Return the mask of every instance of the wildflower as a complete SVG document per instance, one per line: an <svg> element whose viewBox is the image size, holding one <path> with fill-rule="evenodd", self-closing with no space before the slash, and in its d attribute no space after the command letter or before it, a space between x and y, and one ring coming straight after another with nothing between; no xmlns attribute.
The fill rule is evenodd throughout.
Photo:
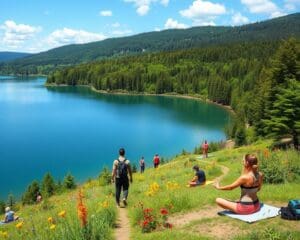
<svg viewBox="0 0 300 240"><path fill-rule="evenodd" d="M166 228L172 229L173 225L170 223L166 222L164 225L165 229Z"/></svg>
<svg viewBox="0 0 300 240"><path fill-rule="evenodd" d="M57 214L59 215L57 216L64 218L66 214L66 212L67 211L63 210Z"/></svg>
<svg viewBox="0 0 300 240"><path fill-rule="evenodd" d="M267 158L269 157L270 153L268 149L265 149L264 152L264 157Z"/></svg>
<svg viewBox="0 0 300 240"><path fill-rule="evenodd" d="M78 203L77 208L78 218L79 218L81 222L81 226L84 227L86 226L87 222L87 210L85 206L84 205L82 200L83 196L81 192L81 190L79 190L78 197Z"/></svg>
<svg viewBox="0 0 300 240"><path fill-rule="evenodd" d="M147 214L153 211L153 209L149 208L147 208L143 210L145 214Z"/></svg>
<svg viewBox="0 0 300 240"><path fill-rule="evenodd" d="M56 226L55 224L51 224L50 229L51 230L55 230Z"/></svg>
<svg viewBox="0 0 300 240"><path fill-rule="evenodd" d="M2 236L4 238L8 238L8 232L6 231L0 231L0 236Z"/></svg>
<svg viewBox="0 0 300 240"><path fill-rule="evenodd" d="M105 201L100 205L104 208L108 208L109 206L109 202L107 201Z"/></svg>
<svg viewBox="0 0 300 240"><path fill-rule="evenodd" d="M16 228L19 229L21 229L23 225L23 222L19 222L21 223L16 224Z"/></svg>
<svg viewBox="0 0 300 240"><path fill-rule="evenodd" d="M47 221L50 223L53 223L54 221L52 217L48 217Z"/></svg>
<svg viewBox="0 0 300 240"><path fill-rule="evenodd" d="M163 207L160 211L161 214L163 215L167 215L168 214L168 210L164 208Z"/></svg>
<svg viewBox="0 0 300 240"><path fill-rule="evenodd" d="M149 223L150 222L146 220L144 221L143 222L143 227L146 227Z"/></svg>

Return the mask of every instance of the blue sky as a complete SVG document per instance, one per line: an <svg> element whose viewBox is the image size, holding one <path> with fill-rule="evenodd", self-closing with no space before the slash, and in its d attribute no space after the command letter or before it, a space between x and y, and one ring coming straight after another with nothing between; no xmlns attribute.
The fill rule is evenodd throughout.
<svg viewBox="0 0 300 240"><path fill-rule="evenodd" d="M264 20L300 11L300 0L230 0L226 1L216 0L83 0L72 1L68 0L0 0L0 51L40 52L59 46L75 43L83 43L101 40L108 38L132 35L144 32L157 31L172 28L186 28L194 26L214 25L218 26L222 25L231 26L240 25Z"/></svg>

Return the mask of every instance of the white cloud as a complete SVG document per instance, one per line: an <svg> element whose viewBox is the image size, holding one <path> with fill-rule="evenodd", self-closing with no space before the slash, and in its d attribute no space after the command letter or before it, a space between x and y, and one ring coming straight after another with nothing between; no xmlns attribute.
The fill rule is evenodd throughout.
<svg viewBox="0 0 300 240"><path fill-rule="evenodd" d="M286 15L286 13L281 11L275 3L270 0L241 0L241 3L245 5L251 13L262 14L269 14L270 18L273 18L282 16ZM288 0L287 2L289 1L289 3L293 2L294 4L294 0Z"/></svg>
<svg viewBox="0 0 300 240"><path fill-rule="evenodd" d="M275 18L287 15L286 13L280 11L277 11L273 12L270 16L270 18Z"/></svg>
<svg viewBox="0 0 300 240"><path fill-rule="evenodd" d="M109 17L113 15L111 10L103 10L99 12L100 15L105 17Z"/></svg>
<svg viewBox="0 0 300 240"><path fill-rule="evenodd" d="M0 27L4 32L2 37L0 40L1 43L9 48L11 48L15 49L19 47L25 42L30 39L34 38L35 34L38 32L42 30L42 28L38 26L38 27L28 25L24 24L18 24L16 23L12 20L7 20Z"/></svg>
<svg viewBox="0 0 300 240"><path fill-rule="evenodd" d="M161 29L157 27L153 30L156 31L161 31Z"/></svg>
<svg viewBox="0 0 300 240"><path fill-rule="evenodd" d="M215 25L214 21L218 16L226 13L226 9L224 5L218 3L214 3L207 1L199 0L195 0L192 5L190 5L188 9L182 10L179 12L181 16L193 20L193 25Z"/></svg>
<svg viewBox="0 0 300 240"><path fill-rule="evenodd" d="M68 28L62 28L64 29L60 29L56 30L49 35L46 41L51 47L55 47L63 45L78 43L85 43L95 41L99 41L104 39L107 37L104 35L99 33L95 33L89 32L82 30L76 30Z"/></svg>
<svg viewBox="0 0 300 240"><path fill-rule="evenodd" d="M299 5L300 7L300 0L286 0L284 1L285 5L284 3L284 8L289 11L297 10L296 9Z"/></svg>
<svg viewBox="0 0 300 240"><path fill-rule="evenodd" d="M250 22L248 18L242 15L240 14L242 13L237 13L233 15L232 18L232 25L236 26L237 25L241 25L246 24Z"/></svg>
<svg viewBox="0 0 300 240"><path fill-rule="evenodd" d="M166 30L167 29L180 29L187 28L188 26L182 23L180 23L177 21L171 18L168 18L164 26Z"/></svg>
<svg viewBox="0 0 300 240"><path fill-rule="evenodd" d="M165 6L168 6L169 2L169 0L161 0L161 4Z"/></svg>
<svg viewBox="0 0 300 240"><path fill-rule="evenodd" d="M195 0L191 6L187 9L183 10L180 11L180 14L184 17L192 19L198 19L207 16L215 16L220 15L226 13L226 9L225 6L222 5L217 3L216 4L208 1L196 0Z"/></svg>
<svg viewBox="0 0 300 240"><path fill-rule="evenodd" d="M265 13L270 14L278 10L278 7L272 1L268 0L241 0L241 3L245 5L249 10L252 13Z"/></svg>
<svg viewBox="0 0 300 240"><path fill-rule="evenodd" d="M143 16L147 14L149 12L151 4L156 3L158 3L157 2L166 7L168 6L169 2L169 0L123 0L124 2L133 3L136 8L136 11L138 15Z"/></svg>
<svg viewBox="0 0 300 240"><path fill-rule="evenodd" d="M137 11L137 13L141 16L143 16L147 14L150 8L149 5L143 5L139 7L138 7L136 11Z"/></svg>

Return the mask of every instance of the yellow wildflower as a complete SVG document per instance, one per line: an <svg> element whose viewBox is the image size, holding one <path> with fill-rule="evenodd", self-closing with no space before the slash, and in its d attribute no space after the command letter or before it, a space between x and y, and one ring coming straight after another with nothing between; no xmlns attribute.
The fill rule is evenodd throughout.
<svg viewBox="0 0 300 240"><path fill-rule="evenodd" d="M105 201L101 204L103 208L108 208L109 206L109 202L107 201Z"/></svg>
<svg viewBox="0 0 300 240"><path fill-rule="evenodd" d="M51 224L50 229L51 230L55 230L56 226L55 224Z"/></svg>
<svg viewBox="0 0 300 240"><path fill-rule="evenodd" d="M174 182L167 182L167 189L169 190L173 190L181 188L180 187L180 185L178 183Z"/></svg>
<svg viewBox="0 0 300 240"><path fill-rule="evenodd" d="M53 223L53 218L52 217L48 217L48 219L47 219L49 223Z"/></svg>
<svg viewBox="0 0 300 240"><path fill-rule="evenodd" d="M66 211L64 210L58 213L59 218L60 217L64 218L66 214Z"/></svg>
<svg viewBox="0 0 300 240"><path fill-rule="evenodd" d="M21 229L23 225L23 222L18 222L20 223L16 224L16 228L19 229Z"/></svg>
<svg viewBox="0 0 300 240"><path fill-rule="evenodd" d="M0 236L2 236L4 238L8 238L8 232L6 231L0 231Z"/></svg>

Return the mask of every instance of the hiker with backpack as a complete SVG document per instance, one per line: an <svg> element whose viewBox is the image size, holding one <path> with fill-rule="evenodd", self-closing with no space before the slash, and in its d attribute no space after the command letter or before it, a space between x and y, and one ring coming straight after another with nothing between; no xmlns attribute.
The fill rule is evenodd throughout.
<svg viewBox="0 0 300 240"><path fill-rule="evenodd" d="M127 201L129 185L129 180L131 184L132 182L132 172L130 164L130 162L125 156L125 150L126 149L122 148L119 151L119 155L118 159L114 160L113 165L112 176L112 180L115 184L116 190L115 195L116 199L117 207L120 207L120 198L121 192L123 189L123 199L122 201L124 206L127 206ZM128 177L129 174L129 179Z"/></svg>
<svg viewBox="0 0 300 240"><path fill-rule="evenodd" d="M143 173L145 169L145 161L143 156L142 156L139 163L140 163L140 173Z"/></svg>

